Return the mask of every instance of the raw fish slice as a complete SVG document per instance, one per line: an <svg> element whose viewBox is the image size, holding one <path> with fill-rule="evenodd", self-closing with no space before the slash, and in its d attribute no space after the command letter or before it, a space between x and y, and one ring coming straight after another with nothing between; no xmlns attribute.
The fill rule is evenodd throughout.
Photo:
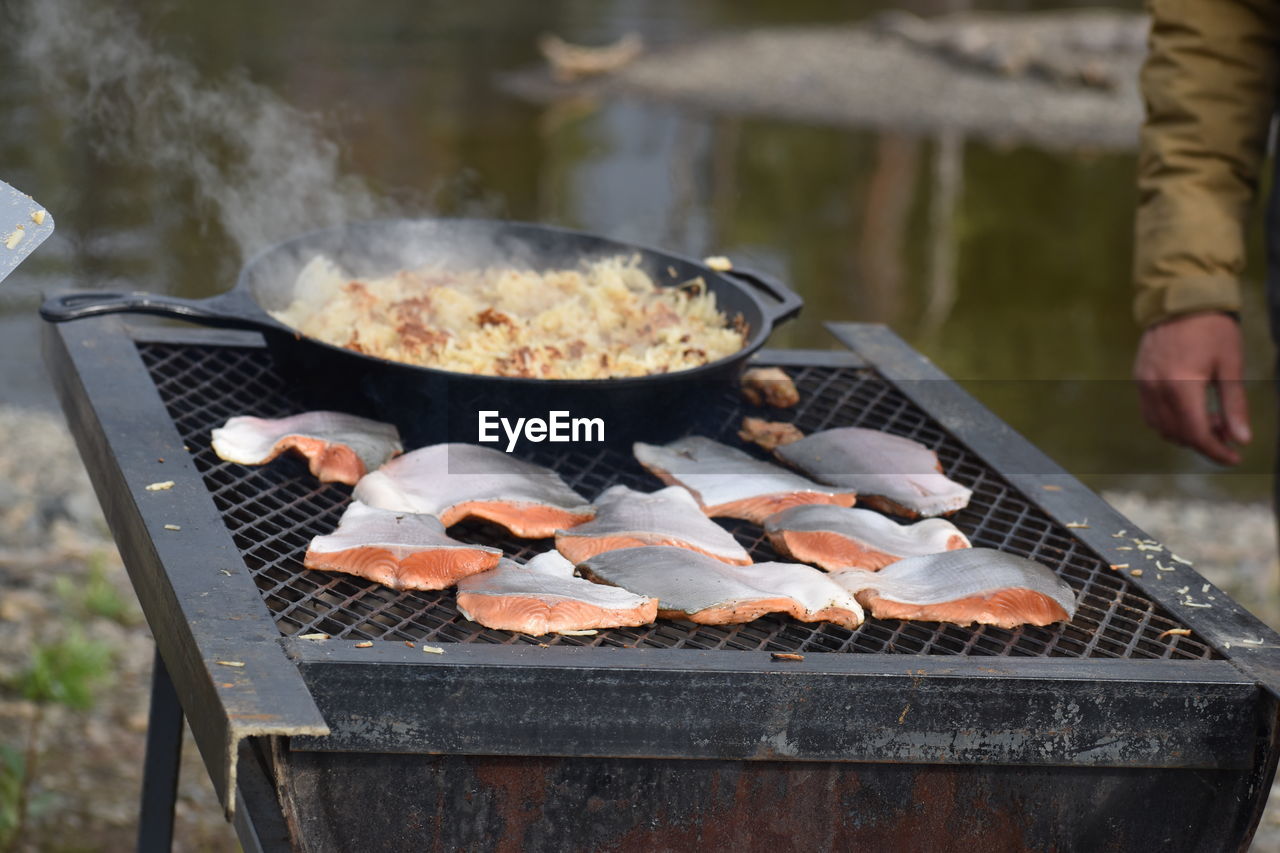
<svg viewBox="0 0 1280 853"><path fill-rule="evenodd" d="M662 447L636 442L633 449L636 459L648 470L668 485L681 485L690 491L708 516L741 518L759 523L772 514L792 506L815 503L852 506L856 496L852 490L832 490L796 474L704 437L690 435Z"/></svg>
<svg viewBox="0 0 1280 853"><path fill-rule="evenodd" d="M223 460L249 465L265 464L286 450L293 450L308 459L311 473L323 482L338 482L353 485L368 472L376 469L403 450L396 426L338 412L314 411L279 419L267 419L248 416L232 417L223 427L212 430L212 449Z"/></svg>
<svg viewBox="0 0 1280 853"><path fill-rule="evenodd" d="M744 566L732 565L686 549L669 547L640 547L606 552L581 563L580 568L586 577L659 599L658 616L670 618L683 618L701 624L735 624L748 622L768 613L781 612L805 622L828 621L854 629L863 621L863 610L853 596L817 569L797 564L770 562Z"/></svg>
<svg viewBox="0 0 1280 853"><path fill-rule="evenodd" d="M658 600L634 594L623 589L596 584L573 576L574 565L558 553L551 551L536 556L523 566L509 559L502 559L496 569L461 580L458 585L457 605L464 616L489 628L512 631L534 635L605 628L637 626L653 622L657 615Z"/></svg>
<svg viewBox="0 0 1280 853"><path fill-rule="evenodd" d="M819 505L792 507L765 520L764 527L772 545L784 556L814 564L831 571L852 568L875 570L906 557L937 553L971 546L966 536L948 520L932 518L905 525L870 510Z"/></svg>
<svg viewBox="0 0 1280 853"><path fill-rule="evenodd" d="M778 446L774 452L782 460L827 484L856 490L863 505L906 517L935 516L955 512L967 506L972 491L943 475L937 454L915 441L875 430L855 427L843 427L816 433L796 442Z"/></svg>
<svg viewBox="0 0 1280 853"><path fill-rule="evenodd" d="M460 578L492 569L503 555L499 549L465 543L448 537L441 522L433 516L402 513L378 509L354 500L344 513L335 533L314 537L303 560L307 568L348 573L367 578L397 589L435 590L451 586Z"/></svg>
<svg viewBox="0 0 1280 853"><path fill-rule="evenodd" d="M511 533L524 538L543 538L591 519L596 512L587 500L569 488L555 472L495 449L470 444L453 443L428 446L406 454L361 479L354 491L355 497L369 505L395 511L436 515L446 527L472 515L505 526Z"/></svg>
<svg viewBox="0 0 1280 853"><path fill-rule="evenodd" d="M1043 625L1072 619L1077 601L1070 587L1047 567L1028 559L989 548L971 548L903 559L875 572L856 570L833 573L830 578L848 590L877 617L947 622L965 625L976 622L1010 628L1024 624Z"/></svg>
<svg viewBox="0 0 1280 853"><path fill-rule="evenodd" d="M594 520L568 530L556 531L556 549L576 564L605 551L652 545L661 545L687 548L726 562L744 565L752 563L750 555L731 534L707 517L687 490L676 485L651 493L640 492L618 484L606 490L596 500L597 515Z"/></svg>

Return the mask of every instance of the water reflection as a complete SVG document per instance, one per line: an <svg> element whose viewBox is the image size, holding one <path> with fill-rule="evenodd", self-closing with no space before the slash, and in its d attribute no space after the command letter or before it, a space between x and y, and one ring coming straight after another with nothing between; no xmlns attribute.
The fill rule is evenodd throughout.
<svg viewBox="0 0 1280 853"><path fill-rule="evenodd" d="M879 3L660 2L406 3L367 10L336 2L259 4L156 4L141 13L149 31L214 81L238 68L292 105L324 114L326 127L342 144L346 168L407 209L532 220L577 227L693 255L723 254L784 278L807 298L804 316L776 333L775 346L828 347L824 321L886 322L1051 455L1100 484L1159 488L1163 481L1141 472L1173 471L1203 490L1261 497L1271 448L1253 448L1243 476L1205 477L1206 466L1159 442L1140 425L1126 376L1135 336L1128 308L1134 161L1129 153L1052 152L994 146L947 131L935 136L849 130L722 115L641 102L577 100L536 107L501 93L493 75L537 60L533 41L545 30L576 40L602 42L634 29L657 45L724 28L788 22L848 21L887 6ZM64 286L156 290L201 297L229 288L241 259L181 171L102 155L95 125L64 113L38 91L7 45L0 48L0 156L6 180L31 192L59 216L58 236L0 289L0 337L5 371L0 400L49 400L31 367L36 355L32 316L41 289ZM1261 328L1250 327L1249 349L1255 375L1264 376L1271 357ZM1252 396L1260 436L1271 430L1269 389L1258 387ZM1249 315L1259 316L1260 288L1251 286ZM916 11L941 11L946 3L919 3Z"/></svg>

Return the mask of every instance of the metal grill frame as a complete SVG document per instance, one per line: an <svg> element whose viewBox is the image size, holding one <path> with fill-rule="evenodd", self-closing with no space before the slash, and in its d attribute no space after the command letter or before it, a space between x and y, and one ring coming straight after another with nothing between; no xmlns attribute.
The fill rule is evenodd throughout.
<svg viewBox="0 0 1280 853"><path fill-rule="evenodd" d="M256 334L127 327L105 317L45 329L45 356L75 436L153 632L224 805L232 808L236 747L243 737L290 734L293 750L825 761L1210 768L1254 768L1261 780L1273 773L1274 719L1280 638L1217 589L1214 609L1182 608L1177 586L1207 583L1188 566L1174 584L1149 577L1124 579L1222 656L1212 661L878 654L807 654L802 661L775 662L767 651L451 644L441 656L399 643L282 638L138 354L137 342L258 347ZM1110 561L1118 544L1109 531L1140 531L1006 426L884 327L850 324L831 328L842 342L1059 525L1088 516L1091 528L1070 531L1085 548ZM815 354L769 353L770 363L804 363ZM147 483L174 479L171 491L147 492Z"/></svg>

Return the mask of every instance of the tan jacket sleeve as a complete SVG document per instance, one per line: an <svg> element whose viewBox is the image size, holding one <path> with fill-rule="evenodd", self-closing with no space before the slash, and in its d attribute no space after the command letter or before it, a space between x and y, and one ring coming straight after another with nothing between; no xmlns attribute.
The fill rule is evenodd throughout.
<svg viewBox="0 0 1280 853"><path fill-rule="evenodd" d="M1149 54L1140 76L1147 117L1141 132L1134 268L1136 288L1135 317L1144 327L1183 314L1209 310L1239 310L1239 277L1245 265L1245 228L1258 185L1270 119L1275 106L1280 65L1280 0L1147 0L1153 20Z"/></svg>

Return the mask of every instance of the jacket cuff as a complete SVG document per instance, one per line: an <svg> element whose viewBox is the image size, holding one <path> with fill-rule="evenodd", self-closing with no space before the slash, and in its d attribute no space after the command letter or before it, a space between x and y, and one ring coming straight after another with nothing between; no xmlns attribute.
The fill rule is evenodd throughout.
<svg viewBox="0 0 1280 853"><path fill-rule="evenodd" d="M1140 286L1134 302L1134 317L1141 326L1148 327L1182 315L1212 311L1239 312L1241 305L1239 281L1229 276L1201 276L1173 279L1158 285Z"/></svg>

